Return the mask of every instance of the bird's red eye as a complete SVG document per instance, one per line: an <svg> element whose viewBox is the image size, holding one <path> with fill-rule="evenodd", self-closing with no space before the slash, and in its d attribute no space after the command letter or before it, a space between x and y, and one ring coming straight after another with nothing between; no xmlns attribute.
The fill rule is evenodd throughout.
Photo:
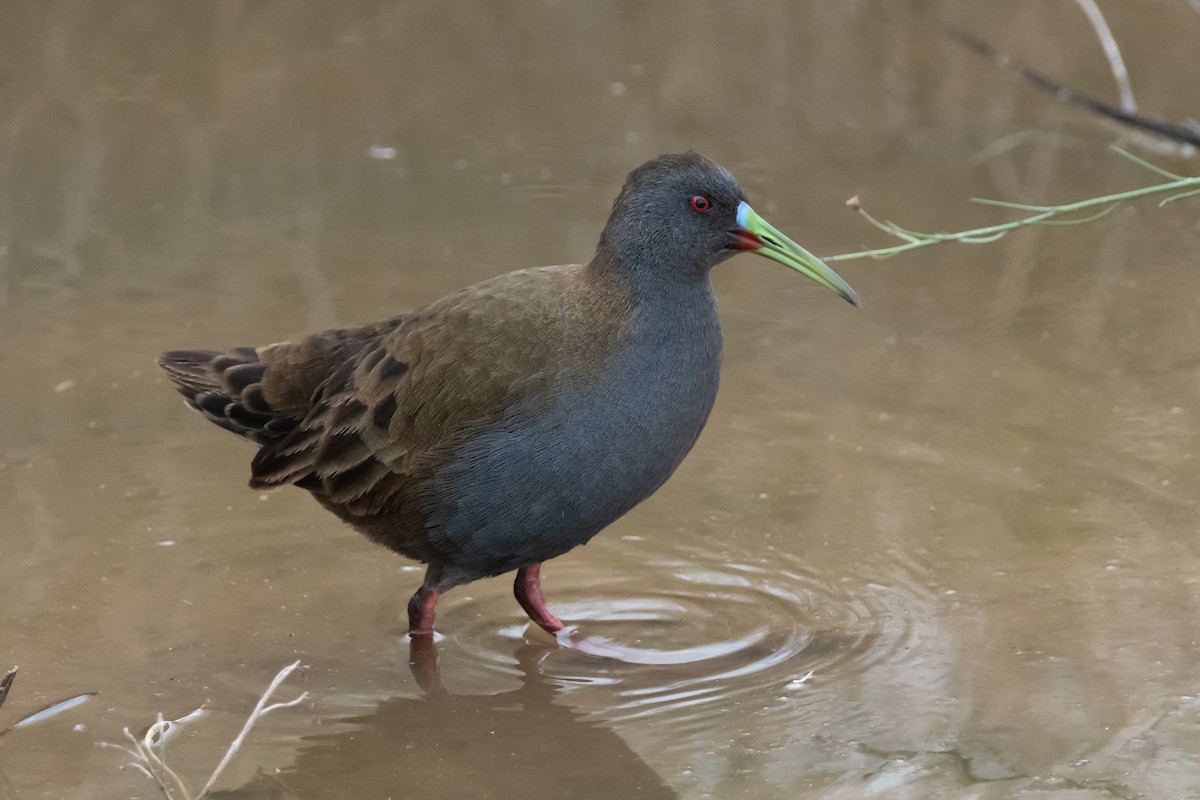
<svg viewBox="0 0 1200 800"><path fill-rule="evenodd" d="M691 207L698 212L707 212L711 207L711 202L707 197L700 195L696 195L691 198Z"/></svg>

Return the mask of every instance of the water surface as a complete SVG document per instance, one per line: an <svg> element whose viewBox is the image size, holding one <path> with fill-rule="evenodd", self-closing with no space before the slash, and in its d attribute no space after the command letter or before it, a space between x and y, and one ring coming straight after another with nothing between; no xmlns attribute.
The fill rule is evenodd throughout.
<svg viewBox="0 0 1200 800"><path fill-rule="evenodd" d="M161 349L264 343L390 315L508 269L587 259L624 173L656 153L694 147L733 168L763 215L820 255L882 241L841 204L857 193L872 211L915 228L954 230L1008 217L967 197L1058 203L1156 180L1105 151L1122 134L977 61L941 33L958 24L1097 95L1112 92L1098 46L1072 3L851 2L754 4L356 3L303 11L288 5L29 4L6 10L0 41L0 668L22 666L0 724L87 690L100 695L60 716L0 737L0 798L154 797L154 786L97 743L207 704L210 713L169 745L168 762L199 788L276 669L301 658L311 702L267 717L219 785L231 797L861 798L1200 797L1200 553L1196 529L1200 269L1196 201L1128 207L1089 227L1025 231L990 246L946 248L838 267L864 298L861 312L768 261L741 256L715 274L727 342L722 394L698 447L666 488L592 542L544 568L546 591L561 617L627 656L618 662L560 649L526 626L504 579L478 582L446 596L439 619L443 695L427 696L409 670L402 611L422 572L345 529L299 490L260 495L245 488L251 449L187 412L152 364ZM1132 0L1108 10L1144 108L1169 116L1194 115L1200 18L1184 3ZM1197 162L1138 150L1172 170L1195 173Z"/></svg>

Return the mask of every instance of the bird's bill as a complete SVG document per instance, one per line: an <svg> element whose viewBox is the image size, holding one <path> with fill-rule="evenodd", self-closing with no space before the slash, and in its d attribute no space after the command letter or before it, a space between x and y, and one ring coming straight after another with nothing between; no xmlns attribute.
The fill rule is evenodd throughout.
<svg viewBox="0 0 1200 800"><path fill-rule="evenodd" d="M785 235L757 214L744 200L739 205L737 211L737 228L733 229L734 248L756 253L782 264L808 277L823 286L837 293L843 298L858 308L861 304L855 291L825 263Z"/></svg>

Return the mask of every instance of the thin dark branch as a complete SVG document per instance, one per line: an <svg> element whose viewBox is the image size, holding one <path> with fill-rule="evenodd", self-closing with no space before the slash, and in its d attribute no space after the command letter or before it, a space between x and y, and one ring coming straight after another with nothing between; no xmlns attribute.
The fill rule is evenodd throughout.
<svg viewBox="0 0 1200 800"><path fill-rule="evenodd" d="M17 667L13 667L0 681L0 707L2 707L8 695L15 678L18 671Z"/></svg>
<svg viewBox="0 0 1200 800"><path fill-rule="evenodd" d="M959 44L1002 69L1016 72L1035 86L1054 96L1062 102L1073 104L1133 128L1149 132L1177 142L1200 146L1200 128L1193 123L1180 123L1134 111L1130 111L1105 103L1056 80L1032 68L1016 57L1003 53L979 37L958 29L950 29L947 34Z"/></svg>

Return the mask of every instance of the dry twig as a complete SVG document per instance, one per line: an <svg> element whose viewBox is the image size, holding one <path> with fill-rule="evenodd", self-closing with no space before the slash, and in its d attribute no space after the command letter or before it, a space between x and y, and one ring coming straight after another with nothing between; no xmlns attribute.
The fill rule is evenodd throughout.
<svg viewBox="0 0 1200 800"><path fill-rule="evenodd" d="M176 720L165 720L160 712L156 721L139 741L126 727L123 731L132 746L101 742L100 746L121 749L133 759L127 766L133 767L155 782L167 800L192 800L192 796L180 776L166 764L165 743L176 734L184 724L205 715L201 708ZM230 745L222 759L196 798L200 800L207 797L214 783L239 750L253 726L263 717L274 710L294 706L307 699L308 693L304 692L290 701L268 704L282 683L301 666L297 661L280 670L259 700L238 735Z"/></svg>

